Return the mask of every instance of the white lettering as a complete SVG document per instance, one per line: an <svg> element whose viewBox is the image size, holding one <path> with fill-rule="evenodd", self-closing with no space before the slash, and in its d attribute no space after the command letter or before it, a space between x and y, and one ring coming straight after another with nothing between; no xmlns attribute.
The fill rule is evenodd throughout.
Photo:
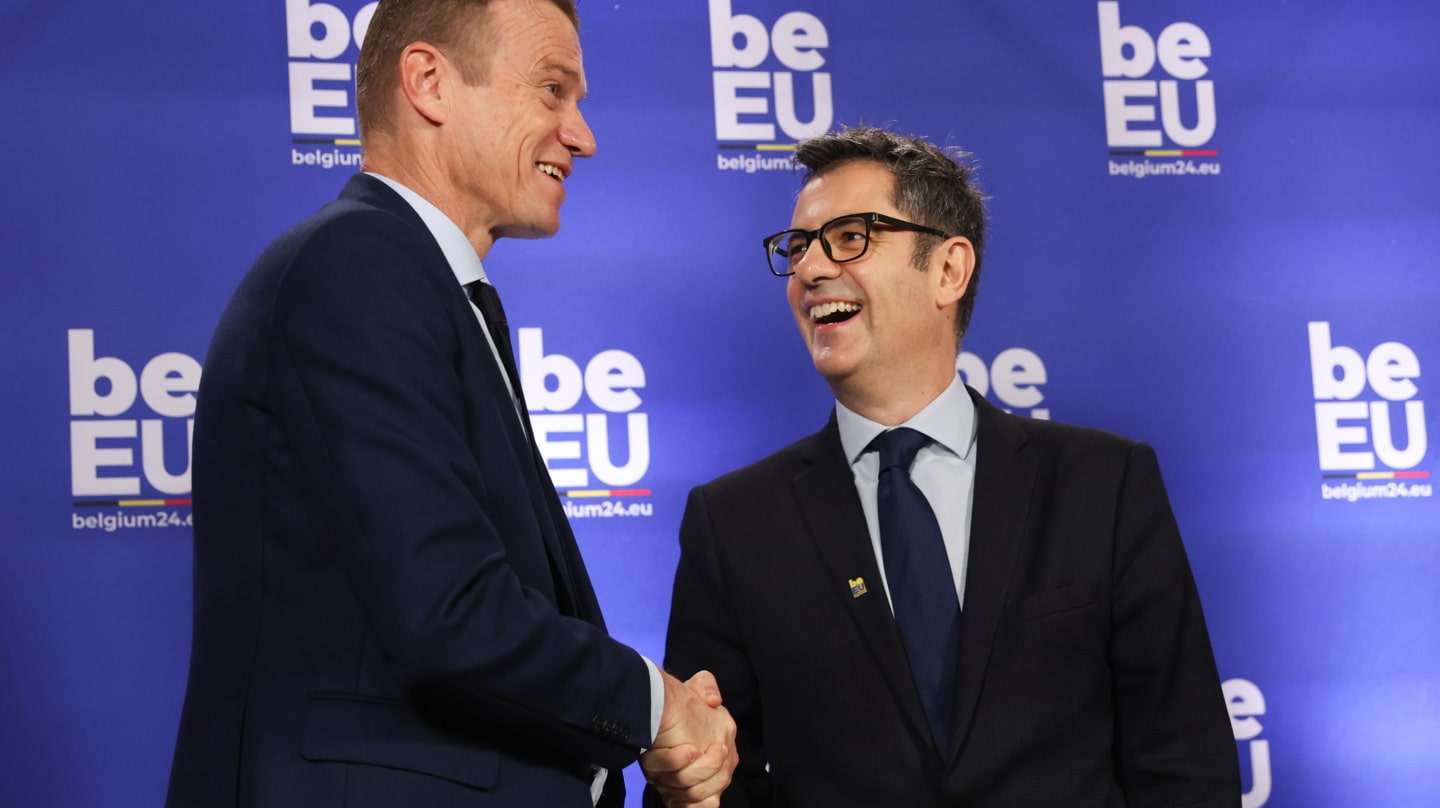
<svg viewBox="0 0 1440 808"><path fill-rule="evenodd" d="M167 419L192 417L202 373L201 365L193 358L177 351L158 354L145 364L138 377L130 364L116 357L96 357L94 331L87 329L71 329L68 333L68 348L71 416L119 416L130 411L138 398L142 398L149 409L163 418L142 420L73 420L71 426L72 493L76 496L134 496L140 494L140 477L122 475L100 476L101 468L124 468L134 471L137 463L134 446L101 448L100 439L133 439L140 435L141 464L145 481L164 494L184 494L190 491L190 450L193 437L193 419L188 421L184 447L185 464L182 472L173 474L165 466L164 425ZM101 395L97 384L103 379L108 383L109 391Z"/></svg>
<svg viewBox="0 0 1440 808"><path fill-rule="evenodd" d="M1252 782L1250 790L1242 795L1241 808L1260 808L1267 802L1272 790L1272 780L1268 740L1260 739L1250 742L1250 759Z"/></svg>
<svg viewBox="0 0 1440 808"><path fill-rule="evenodd" d="M321 62L290 62L289 67L289 79L291 122L291 132L296 134L335 135L354 135L356 131L355 118L347 116L322 116L315 114L318 108L348 108L350 103L349 91L341 89L320 89L315 86L315 81L350 81L351 65L343 63Z"/></svg>
<svg viewBox="0 0 1440 808"><path fill-rule="evenodd" d="M1419 464L1424 457L1428 445L1423 403L1416 400L1404 401L1405 420L1408 443L1403 451L1396 449L1392 435L1389 404L1385 402L1370 402L1369 409L1373 438L1373 448L1381 463L1392 469L1409 469Z"/></svg>
<svg viewBox="0 0 1440 808"><path fill-rule="evenodd" d="M1150 122L1155 120L1155 108L1149 104L1128 104L1129 98L1154 98L1156 94L1156 81L1113 80L1105 82L1103 87L1108 145L1115 147L1159 147L1163 142L1159 130L1134 130L1129 127L1130 122Z"/></svg>
<svg viewBox="0 0 1440 808"><path fill-rule="evenodd" d="M108 438L135 438L137 429L135 420L88 420L71 422L71 446L72 492L73 496L134 496L140 493L139 477L101 477L98 471L103 467L134 467L133 449L127 448L99 448L98 440Z"/></svg>
<svg viewBox="0 0 1440 808"><path fill-rule="evenodd" d="M1009 348L998 354L992 364L991 377L997 397L1010 407L1033 408L1045 399L1037 386L1045 383L1047 379L1045 367L1039 356L1025 348Z"/></svg>
<svg viewBox="0 0 1440 808"><path fill-rule="evenodd" d="M586 416L587 445L589 465L597 478L610 487L623 487L631 485L643 478L649 467L650 457L647 416L642 413L630 413L627 417L628 447L627 460L624 466L616 466L612 460L608 429L608 416L603 414L591 414Z"/></svg>
<svg viewBox="0 0 1440 808"><path fill-rule="evenodd" d="M1178 96L1178 81L1167 80L1160 82L1160 105L1162 116L1162 125L1167 136L1176 144L1183 147L1193 147L1205 144L1213 137L1216 125L1213 81L1195 81L1197 117L1195 127L1185 128L1180 116Z"/></svg>
<svg viewBox="0 0 1440 808"><path fill-rule="evenodd" d="M1158 39L1156 47L1161 67L1174 78L1187 80L1200 79L1209 70L1202 60L1211 56L1210 42L1204 31L1196 25L1186 22L1176 22L1163 29ZM1116 13L1118 24L1118 7Z"/></svg>
<svg viewBox="0 0 1440 808"><path fill-rule="evenodd" d="M825 133L834 122L833 95L830 73L816 72L827 63L822 51L829 47L828 31L818 16L796 10L781 15L769 31L759 18L745 14L733 14L731 0L709 0L713 78L717 140L762 142L776 140L776 124L787 137L797 140ZM795 72L811 73L812 114L807 122L801 120L796 101ZM773 52L775 59L790 71L757 70ZM742 120L742 116L770 116L773 83L774 119Z"/></svg>
<svg viewBox="0 0 1440 808"><path fill-rule="evenodd" d="M762 64L769 51L769 43L764 24L754 16L742 14L731 16L731 0L709 0L712 54L712 66L718 68L752 68ZM737 50L734 44L736 35L744 37L745 45Z"/></svg>
<svg viewBox="0 0 1440 808"><path fill-rule="evenodd" d="M1315 397L1317 439L1322 470L1366 470L1375 468L1376 458L1390 469L1410 469L1420 464L1428 451L1428 438L1423 403L1415 398L1420 391L1413 380L1421 376L1420 360L1411 348L1399 342L1381 342L1364 357L1354 348L1332 343L1330 322L1309 322L1308 327L1313 392ZM1403 449L1396 446L1390 402L1403 402L1406 442ZM1384 401L1357 401L1368 384ZM1343 445L1365 445L1373 440L1372 451L1341 451ZM1342 420L1369 422L1369 426L1340 426Z"/></svg>
<svg viewBox="0 0 1440 808"><path fill-rule="evenodd" d="M829 46L828 31L820 20L812 14L796 11L782 15L775 23L771 43L775 55L781 63L795 71L815 71L825 64L825 59L818 51ZM760 29L762 37L764 29L762 25Z"/></svg>
<svg viewBox="0 0 1440 808"><path fill-rule="evenodd" d="M286 0L286 20L288 53L291 58L311 58L328 60L338 58L348 49L351 32L350 24L344 13L336 6L326 3L311 4L306 0ZM319 40L315 39L313 33L317 25L324 31Z"/></svg>
<svg viewBox="0 0 1440 808"><path fill-rule="evenodd" d="M1147 32L1137 26L1120 26L1119 2L1099 2L1097 8L1099 24L1102 64L1102 74L1106 77L1118 77L1137 78L1147 75L1155 63L1155 47ZM1126 46L1131 47L1131 56L1127 58L1123 53Z"/></svg>
<svg viewBox="0 0 1440 808"><path fill-rule="evenodd" d="M558 354L546 356L543 349L543 329L533 328L520 328L519 333L518 369L527 403L533 412L552 412L569 410L579 402L584 388L580 368L573 360ZM556 380L556 388L553 392L548 389L548 379L553 376Z"/></svg>
<svg viewBox="0 0 1440 808"><path fill-rule="evenodd" d="M519 372L531 412L531 423L537 446L557 488L586 488L591 474L607 487L618 488L632 485L644 477L650 465L650 447L647 414L633 412L643 401L636 391L646 385L645 368L633 354L615 349L601 351L589 360L582 375L578 362L561 354L545 355L542 328L520 328ZM628 438L624 464L616 463L617 453L612 450L609 413L624 414ZM585 467L552 468L553 460L582 460L582 440L556 440L555 433L583 433ZM557 414L578 404L582 390L602 413L578 414ZM547 390L547 379L553 375L557 381L556 391ZM547 410L555 414L538 414Z"/></svg>
<svg viewBox="0 0 1440 808"><path fill-rule="evenodd" d="M757 89L770 90L770 73L759 72L718 71L713 75L716 115L716 132L718 140L772 141L775 137L775 126L769 123L748 122L742 123L739 118L743 114L766 114L769 110L769 99L765 96L743 96L738 93L742 89Z"/></svg>
<svg viewBox="0 0 1440 808"><path fill-rule="evenodd" d="M1315 402L1317 436L1319 448L1320 465L1323 470L1368 470L1374 468L1374 456L1371 452L1353 451L1342 451L1341 446L1364 444L1368 442L1367 429L1363 426L1340 426L1339 422L1343 420L1358 420L1367 418L1368 410L1364 402Z"/></svg>
<svg viewBox="0 0 1440 808"><path fill-rule="evenodd" d="M194 420L189 418L186 423L186 446L187 456L184 470L179 474L171 474L165 466L164 437L164 421L157 419L146 419L141 422L143 470L147 482L158 491L165 494L178 495L191 492L191 464L189 456L190 448L193 442Z"/></svg>
<svg viewBox="0 0 1440 808"><path fill-rule="evenodd" d="M1222 691L1226 699L1234 738L1238 740L1250 740L1258 736L1263 730L1263 725L1254 717L1266 714L1266 705L1263 695L1258 687L1250 681L1242 679L1231 679L1222 683Z"/></svg>
<svg viewBox="0 0 1440 808"><path fill-rule="evenodd" d="M1366 376L1372 389L1382 397L1391 401L1403 401L1414 397L1418 392L1418 388L1410 379L1418 378L1420 374L1418 356L1407 346L1397 342L1384 342L1372 350L1365 363Z"/></svg>
<svg viewBox="0 0 1440 808"><path fill-rule="evenodd" d="M797 117L793 85L793 74L786 72L774 73L776 117L782 131L795 140L818 136L828 131L833 122L833 108L829 73L811 73L814 105L814 114L809 122L800 122Z"/></svg>
<svg viewBox="0 0 1440 808"><path fill-rule="evenodd" d="M1222 683L1222 691L1226 700L1232 727L1232 734L1237 741L1249 741L1252 782L1251 790L1242 796L1242 808L1259 808L1267 801L1271 791L1270 759L1267 740L1257 740L1257 736L1264 730L1257 717L1266 714L1266 706L1263 694L1254 683L1243 679L1231 679Z"/></svg>
<svg viewBox="0 0 1440 808"><path fill-rule="evenodd" d="M158 415L174 417L189 417L195 413L195 394L198 390L202 369L200 363L191 357L181 353L170 352L158 355L147 363L141 373L140 384L141 393L147 405Z"/></svg>
<svg viewBox="0 0 1440 808"><path fill-rule="evenodd" d="M1358 352L1345 346L1331 346L1330 326L1329 322L1310 322L1308 328L1314 398L1324 400L1333 399L1348 400L1357 397L1364 390L1366 373L1365 364ZM1340 368L1341 376L1337 379L1333 373L1336 368Z"/></svg>
<svg viewBox="0 0 1440 808"><path fill-rule="evenodd" d="M982 396L988 395L989 389L989 374L986 365L977 355L967 352L961 352L957 358L956 365L957 370L960 374L962 382L973 388Z"/></svg>
<svg viewBox="0 0 1440 808"><path fill-rule="evenodd" d="M114 416L127 412L136 400L137 386L135 374L128 364L118 358L108 357L95 358L94 333L89 329L69 329L68 334L68 351L70 394L70 415L75 416ZM110 391L103 395L97 392L96 384L102 378L109 382Z"/></svg>
<svg viewBox="0 0 1440 808"><path fill-rule="evenodd" d="M537 448L547 465L553 484L558 488L583 488L589 486L589 476L585 468L549 468L550 460L577 460L581 458L581 443L577 440L552 440L553 433L583 433L585 426L583 416L564 414L531 414L530 419Z"/></svg>
<svg viewBox="0 0 1440 808"><path fill-rule="evenodd" d="M374 14L378 6L378 0L364 6L357 11L353 26L354 41L357 47L363 47L363 43Z"/></svg>
<svg viewBox="0 0 1440 808"><path fill-rule="evenodd" d="M988 368L982 359L973 353L961 352L956 359L956 368L963 382L973 388L982 396L988 395L992 386L996 396L1006 408L1030 409L1029 417L1045 420L1049 418L1049 409L1036 407L1046 398L1039 387L1047 382L1048 376L1043 360L1034 352L1024 348L1014 347L1003 350L997 355Z"/></svg>
<svg viewBox="0 0 1440 808"><path fill-rule="evenodd" d="M645 376L643 368L637 358L627 352L618 350L607 350L596 355L588 364L585 371L585 389L592 402L602 410L615 413L629 412L639 406L641 400L633 388L645 386Z"/></svg>
<svg viewBox="0 0 1440 808"><path fill-rule="evenodd" d="M1213 81L1195 81L1209 72L1204 60L1211 55L1211 42L1202 28L1190 22L1175 22L1163 29L1156 40L1138 25L1121 25L1119 2L1099 2L1097 6L1107 134L1107 142L1112 147L1151 148L1163 145L1161 130L1131 128L1131 124L1156 121L1155 102L1146 99L1158 99L1161 125L1165 136L1177 146L1193 147L1205 144L1213 137L1217 125ZM1179 83L1176 79L1195 83L1195 123L1187 128L1181 115ZM1150 75L1157 62L1170 80L1140 80Z"/></svg>

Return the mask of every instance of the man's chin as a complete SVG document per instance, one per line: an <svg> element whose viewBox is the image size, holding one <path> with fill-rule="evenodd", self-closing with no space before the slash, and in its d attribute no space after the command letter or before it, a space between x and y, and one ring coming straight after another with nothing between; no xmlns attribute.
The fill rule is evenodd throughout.
<svg viewBox="0 0 1440 808"><path fill-rule="evenodd" d="M812 350L812 361L816 370L828 384L833 385L844 382L855 374L856 368L855 363L846 358L836 355L834 351L820 350Z"/></svg>
<svg viewBox="0 0 1440 808"><path fill-rule="evenodd" d="M551 222L508 225L497 228L493 231L496 238L532 239L550 238L558 232L560 224L558 218Z"/></svg>

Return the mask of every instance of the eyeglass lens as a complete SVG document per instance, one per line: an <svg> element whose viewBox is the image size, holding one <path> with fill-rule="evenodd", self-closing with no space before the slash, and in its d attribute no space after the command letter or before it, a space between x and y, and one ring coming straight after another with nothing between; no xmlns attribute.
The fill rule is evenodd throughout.
<svg viewBox="0 0 1440 808"><path fill-rule="evenodd" d="M840 218L826 224L818 236L823 239L828 257L838 263L854 260L864 253L868 244L868 223L862 216ZM807 232L796 230L780 234L771 244L771 262L774 269L787 274L794 271L794 264L800 260L811 245L811 238Z"/></svg>

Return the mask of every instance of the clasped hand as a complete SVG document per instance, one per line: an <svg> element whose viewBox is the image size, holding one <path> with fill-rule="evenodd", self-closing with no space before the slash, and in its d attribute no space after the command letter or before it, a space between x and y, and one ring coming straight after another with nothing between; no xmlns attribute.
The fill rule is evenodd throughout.
<svg viewBox="0 0 1440 808"><path fill-rule="evenodd" d="M736 724L723 705L718 684L709 671L701 671L684 683L667 673L662 673L665 683L665 705L654 747L641 755L640 762L648 780L660 795L668 808L719 808L721 793L729 784L739 759L735 746Z"/></svg>

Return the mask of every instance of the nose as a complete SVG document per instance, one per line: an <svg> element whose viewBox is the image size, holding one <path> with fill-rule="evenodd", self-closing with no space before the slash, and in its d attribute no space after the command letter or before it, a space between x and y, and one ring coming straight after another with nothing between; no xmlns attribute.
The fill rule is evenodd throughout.
<svg viewBox="0 0 1440 808"><path fill-rule="evenodd" d="M572 114L563 121L559 131L559 137L563 145L576 157L588 157L593 156L596 150L595 137L579 109L575 107Z"/></svg>
<svg viewBox="0 0 1440 808"><path fill-rule="evenodd" d="M805 250L799 261L792 264L794 272L793 278L806 286L813 286L822 281L836 277L840 272L839 265L832 261L825 252L818 237L811 244L809 248Z"/></svg>

